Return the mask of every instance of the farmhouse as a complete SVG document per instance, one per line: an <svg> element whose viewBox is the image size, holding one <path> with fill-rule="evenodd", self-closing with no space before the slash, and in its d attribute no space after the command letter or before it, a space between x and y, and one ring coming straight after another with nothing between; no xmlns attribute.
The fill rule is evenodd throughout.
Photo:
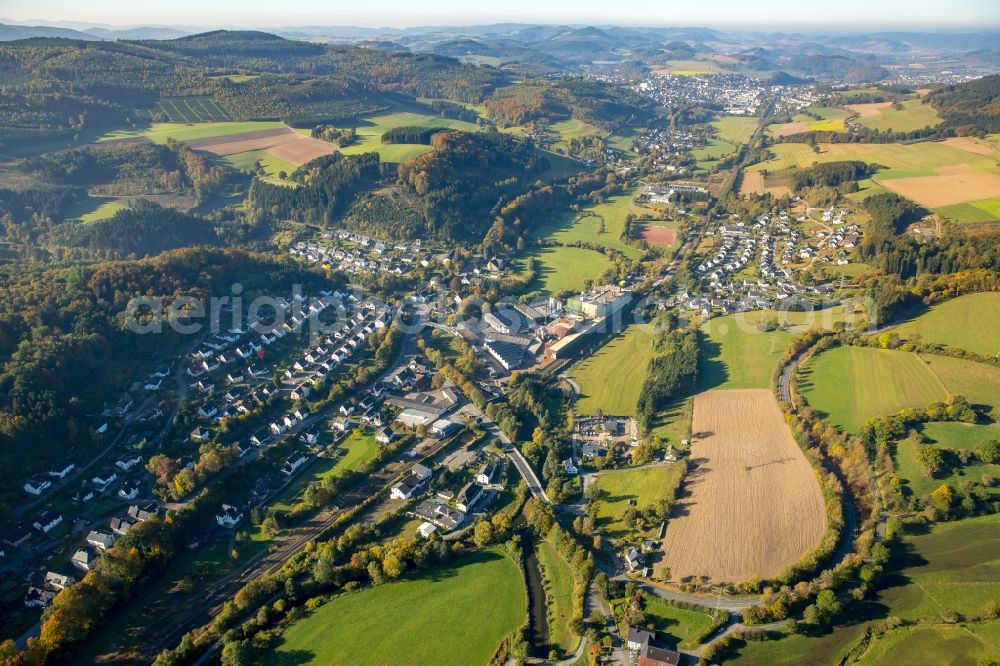
<svg viewBox="0 0 1000 666"><path fill-rule="evenodd" d="M626 646L630 651L637 652L641 651L643 647L648 646L655 637L654 633L647 630L629 626L626 638Z"/></svg>

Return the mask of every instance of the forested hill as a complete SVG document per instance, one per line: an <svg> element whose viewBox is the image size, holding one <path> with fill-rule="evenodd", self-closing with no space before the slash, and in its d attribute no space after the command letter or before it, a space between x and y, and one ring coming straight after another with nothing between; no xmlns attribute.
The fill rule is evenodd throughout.
<svg viewBox="0 0 1000 666"><path fill-rule="evenodd" d="M228 295L234 283L248 284L261 275L272 293L280 294L298 282L307 294L344 284L336 274L333 280L305 269L288 258L228 249L187 249L165 253L152 259L104 263L69 268L18 272L12 275L0 274L0 469L14 470L15 481L47 469L52 460L68 456L79 461L99 445L93 438L94 416L106 402L119 399L113 392L160 357L167 358L191 343L165 326L163 334L136 335L123 326L123 314L130 299L140 295L170 299L182 295L204 299L212 295ZM0 492L0 514L18 496L20 484L8 482Z"/></svg>
<svg viewBox="0 0 1000 666"><path fill-rule="evenodd" d="M451 240L481 240L502 203L522 193L548 165L547 160L530 144L496 132L440 131L428 139L434 149L397 166L380 162L376 153L345 157L339 153L310 162L291 175L300 185L294 188L255 180L246 206L253 220L275 222L290 219L327 226L341 223L384 236L397 237L431 236Z"/></svg>
<svg viewBox="0 0 1000 666"><path fill-rule="evenodd" d="M289 40L265 33L218 31L173 40L101 42L41 38L0 43L0 78L5 84L0 91L0 145L43 139L68 137L84 129L116 126L155 118L158 99L190 95L211 98L234 120L273 119L306 126L324 121L336 121L387 108L394 93L478 103L509 82L507 75L492 69L464 65L451 58L429 54L400 53L347 46L327 46Z"/></svg>

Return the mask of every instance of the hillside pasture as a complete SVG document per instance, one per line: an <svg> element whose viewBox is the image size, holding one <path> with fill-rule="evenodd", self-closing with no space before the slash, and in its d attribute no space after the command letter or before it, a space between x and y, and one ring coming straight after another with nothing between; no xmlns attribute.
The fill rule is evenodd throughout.
<svg viewBox="0 0 1000 666"><path fill-rule="evenodd" d="M281 666L289 664L352 664L358 666L373 666L398 662L401 646L405 646L406 662L455 666L486 664L501 641L524 622L526 616L524 583L516 562L494 550L463 557L443 567L422 571L401 580L337 597L313 611L287 628L273 649L261 658L260 663L269 666ZM373 622L388 630L373 630Z"/></svg>
<svg viewBox="0 0 1000 666"><path fill-rule="evenodd" d="M917 335L922 342L939 344L980 354L1000 354L1000 337L997 333L1000 329L1000 292L985 292L960 296L932 306L929 310L893 329L902 339L914 339Z"/></svg>
<svg viewBox="0 0 1000 666"><path fill-rule="evenodd" d="M972 404L987 414L992 421L1000 421L1000 368L959 358L937 355L920 355L923 361L952 394L965 396Z"/></svg>
<svg viewBox="0 0 1000 666"><path fill-rule="evenodd" d="M799 373L799 389L806 402L829 422L849 432L857 433L868 418L892 414L904 408L921 408L935 401L944 401L950 392L932 371L913 352L848 346L841 346L822 352L812 359Z"/></svg>
<svg viewBox="0 0 1000 666"><path fill-rule="evenodd" d="M627 244L621 238L625 228L626 215L640 216L651 211L632 204L634 192L630 191L623 194L613 196L601 203L585 207L578 215L567 213L556 217L548 224L536 232L540 237L566 245L581 242L605 247L616 250L634 260L641 256L642 250ZM604 231L600 230L603 222Z"/></svg>
<svg viewBox="0 0 1000 666"><path fill-rule="evenodd" d="M894 443L892 454L897 473L902 480L907 492L919 497L925 497L944 483L958 484L966 480L979 481L985 474L995 478L1000 477L1000 465L981 463L974 457L963 466L957 457L949 457L950 463L946 472L940 472L933 478L926 475L917 456L918 447L928 444L955 452L963 451L974 452L981 443L1000 438L1000 432L989 426L948 422L923 424L921 430L925 443L916 445L907 438Z"/></svg>
<svg viewBox="0 0 1000 666"><path fill-rule="evenodd" d="M755 576L769 579L819 545L827 524L824 502L816 475L795 442L772 392L768 389L708 391L694 398L690 470L686 477L674 516L669 521L663 548L664 560L673 581L686 582L705 575L710 583L738 583Z"/></svg>
<svg viewBox="0 0 1000 666"><path fill-rule="evenodd" d="M533 288L542 290L551 295L566 291L578 292L583 290L586 280L596 280L612 265L611 261L601 253L593 250L577 247L549 246L536 249L527 256L534 258L537 263L539 275L533 284Z"/></svg>
<svg viewBox="0 0 1000 666"><path fill-rule="evenodd" d="M858 124L868 128L882 131L907 132L940 125L942 120L932 105L923 103L921 98L913 98L900 102L902 108L898 110L892 107L891 103L853 105L846 107L859 113ZM864 113L859 111L859 107L863 108Z"/></svg>
<svg viewBox="0 0 1000 666"><path fill-rule="evenodd" d="M946 663L956 666L976 666L982 657L995 655L1000 637L1000 622L995 620L983 623L954 623L949 614L976 615L990 601L1000 597L1000 513L988 516L936 524L923 534L915 534L904 537L905 557L898 561L899 573L888 578L890 587L881 590L872 602L855 605L851 614L856 621L816 635L781 634L779 640L741 643L732 663L742 666L788 666L804 664L859 663L872 666L889 663L910 664ZM861 643L869 626L890 616L911 620L920 619L928 623L900 627L865 645Z"/></svg>

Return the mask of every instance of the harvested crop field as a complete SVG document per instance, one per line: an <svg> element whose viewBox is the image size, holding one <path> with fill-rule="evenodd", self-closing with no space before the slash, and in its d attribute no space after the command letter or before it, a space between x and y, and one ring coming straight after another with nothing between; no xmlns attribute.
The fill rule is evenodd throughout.
<svg viewBox="0 0 1000 666"><path fill-rule="evenodd" d="M675 515L669 522L664 543L664 564L669 567L673 581L686 582L703 575L712 583L738 583L753 577L771 578L819 544L827 525L824 500L815 474L793 438L770 389L708 391L695 396L693 409L691 470L680 493Z"/></svg>
<svg viewBox="0 0 1000 666"><path fill-rule="evenodd" d="M187 142L192 149L208 152L222 156L264 149L268 154L296 165L304 164L319 157L333 153L334 149L332 144L303 135L287 127L276 128L193 140Z"/></svg>
<svg viewBox="0 0 1000 666"><path fill-rule="evenodd" d="M974 170L970 165L941 166L937 171L939 175L907 178L874 179L881 185L928 208L934 208L1000 196L1000 175Z"/></svg>
<svg viewBox="0 0 1000 666"><path fill-rule="evenodd" d="M804 133L810 131L810 123L806 122L791 122L773 125L769 127L769 132L777 137L781 137Z"/></svg>
<svg viewBox="0 0 1000 666"><path fill-rule="evenodd" d="M739 191L740 195L745 197L751 194L762 195L765 193L764 180L763 174L759 172L744 171L742 175Z"/></svg>
<svg viewBox="0 0 1000 666"><path fill-rule="evenodd" d="M952 137L942 141L943 144L980 155L991 156L997 150L992 146L970 137Z"/></svg>
<svg viewBox="0 0 1000 666"><path fill-rule="evenodd" d="M857 104L852 104L845 107L853 112L858 114L859 117L863 118L879 116L882 109L891 106L892 102L881 102Z"/></svg>
<svg viewBox="0 0 1000 666"><path fill-rule="evenodd" d="M676 230L665 226L646 225L640 235L641 239L652 245L672 246L676 240Z"/></svg>

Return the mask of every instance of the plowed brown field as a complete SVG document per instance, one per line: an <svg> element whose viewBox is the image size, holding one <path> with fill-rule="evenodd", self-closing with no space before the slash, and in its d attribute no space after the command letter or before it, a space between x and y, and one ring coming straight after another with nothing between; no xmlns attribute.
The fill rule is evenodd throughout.
<svg viewBox="0 0 1000 666"><path fill-rule="evenodd" d="M709 391L695 396L693 409L691 470L686 478L664 539L664 564L670 568L672 581L687 582L704 575L710 583L738 583L755 576L768 579L818 545L828 525L819 481L790 432L773 394L766 389Z"/></svg>

